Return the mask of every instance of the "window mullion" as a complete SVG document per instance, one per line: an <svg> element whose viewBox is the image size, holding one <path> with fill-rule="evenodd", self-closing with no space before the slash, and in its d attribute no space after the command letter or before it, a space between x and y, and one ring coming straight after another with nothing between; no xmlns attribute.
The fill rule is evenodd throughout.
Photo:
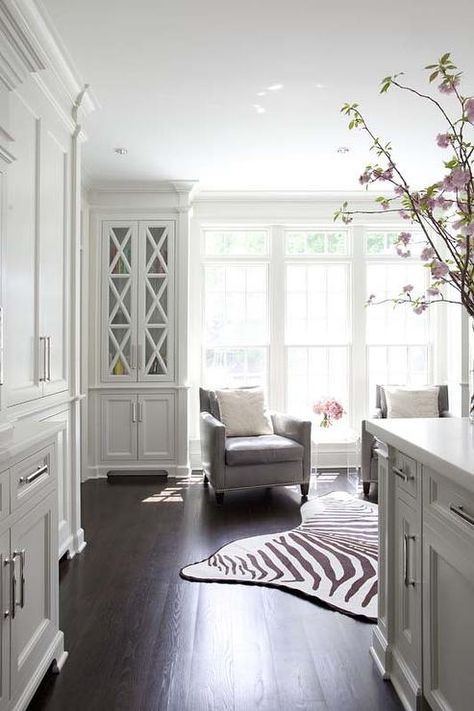
<svg viewBox="0 0 474 711"><path fill-rule="evenodd" d="M269 268L268 299L270 326L269 361L269 403L271 408L278 411L286 411L287 370L285 341L286 303L286 282L284 252L284 231L281 225L273 225L270 235L271 247L271 256Z"/></svg>

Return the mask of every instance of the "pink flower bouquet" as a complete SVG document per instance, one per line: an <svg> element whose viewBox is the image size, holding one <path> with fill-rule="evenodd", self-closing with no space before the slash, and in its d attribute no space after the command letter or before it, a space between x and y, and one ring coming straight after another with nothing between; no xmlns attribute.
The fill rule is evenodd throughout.
<svg viewBox="0 0 474 711"><path fill-rule="evenodd" d="M332 426L332 421L341 419L345 411L340 403L332 397L315 402L313 406L313 412L316 414L323 415L320 426L326 428Z"/></svg>

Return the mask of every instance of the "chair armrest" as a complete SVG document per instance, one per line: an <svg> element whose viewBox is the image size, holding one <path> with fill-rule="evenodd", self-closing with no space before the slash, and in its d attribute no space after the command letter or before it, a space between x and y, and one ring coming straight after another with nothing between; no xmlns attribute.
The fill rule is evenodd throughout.
<svg viewBox="0 0 474 711"><path fill-rule="evenodd" d="M376 408L374 411L374 412L371 417L371 419L383 419L383 416L382 411L380 408Z"/></svg>
<svg viewBox="0 0 474 711"><path fill-rule="evenodd" d="M312 423L308 420L303 420L293 416L280 413L272 413L271 417L275 434L291 439L302 445L304 449L303 464L303 482L309 481L311 473L311 429Z"/></svg>
<svg viewBox="0 0 474 711"><path fill-rule="evenodd" d="M224 488L225 464L225 425L210 414L206 412L201 412L200 417L201 451L202 465L203 470L216 490Z"/></svg>

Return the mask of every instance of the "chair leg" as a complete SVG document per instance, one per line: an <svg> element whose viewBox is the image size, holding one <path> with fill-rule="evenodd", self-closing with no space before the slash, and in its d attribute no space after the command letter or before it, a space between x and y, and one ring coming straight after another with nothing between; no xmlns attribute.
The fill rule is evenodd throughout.
<svg viewBox="0 0 474 711"><path fill-rule="evenodd" d="M302 484L301 485L301 494L303 497L307 497L309 492L309 482L306 483Z"/></svg>
<svg viewBox="0 0 474 711"><path fill-rule="evenodd" d="M222 505L224 501L224 492L216 492L215 494L216 498L216 502L218 505Z"/></svg>
<svg viewBox="0 0 474 711"><path fill-rule="evenodd" d="M368 496L370 492L370 481L363 481L363 490L364 496Z"/></svg>
<svg viewBox="0 0 474 711"><path fill-rule="evenodd" d="M209 480L205 472L203 472L203 482L206 486L209 482Z"/></svg>

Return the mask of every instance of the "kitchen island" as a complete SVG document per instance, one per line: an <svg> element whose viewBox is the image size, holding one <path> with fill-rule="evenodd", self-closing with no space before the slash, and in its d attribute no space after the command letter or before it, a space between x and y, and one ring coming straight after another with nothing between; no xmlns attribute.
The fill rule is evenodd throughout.
<svg viewBox="0 0 474 711"><path fill-rule="evenodd" d="M474 426L465 418L393 419L367 421L367 430L387 446L379 449L378 462L379 492L379 603L378 622L374 632L371 654L384 677L391 680L405 708L410 711L417 711L431 707L432 711L471 711L474 707Z"/></svg>

